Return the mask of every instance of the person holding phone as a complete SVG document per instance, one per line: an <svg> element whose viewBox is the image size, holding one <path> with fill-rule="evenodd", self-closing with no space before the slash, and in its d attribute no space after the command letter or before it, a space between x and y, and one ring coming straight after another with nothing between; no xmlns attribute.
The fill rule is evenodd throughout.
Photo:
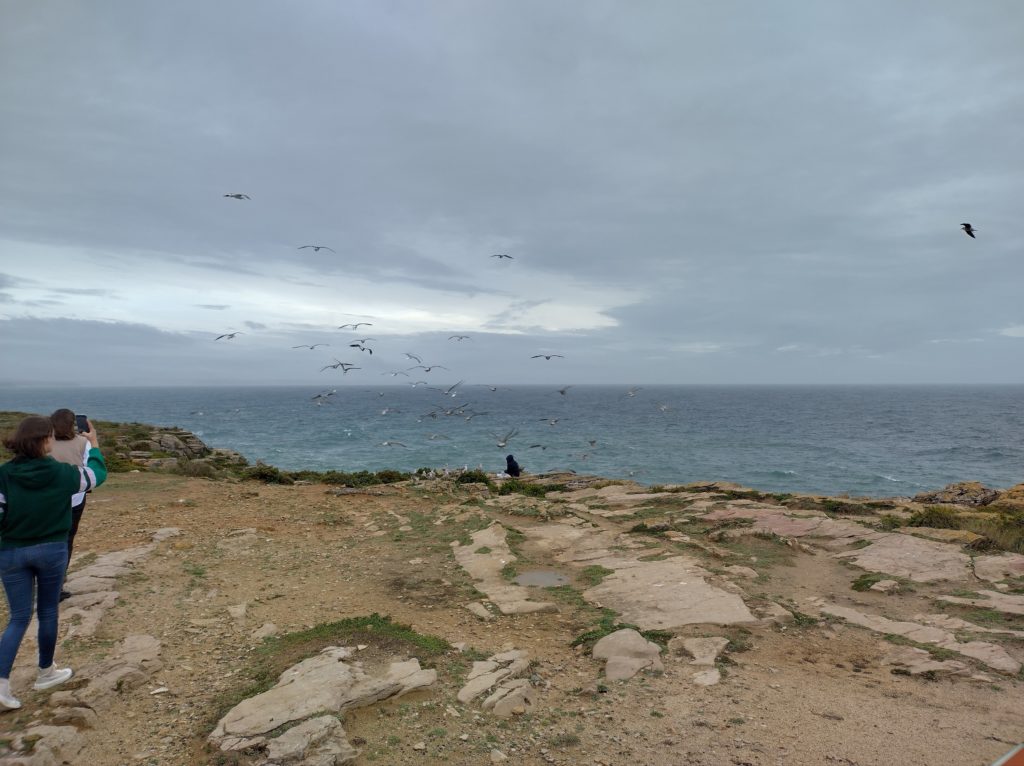
<svg viewBox="0 0 1024 766"><path fill-rule="evenodd" d="M54 427L49 417L31 416L22 420L13 434L4 440L4 445L14 453L14 458L0 466L0 574L9 606L9 621L0 638L0 709L18 709L22 704L10 690L10 674L23 637L32 616L34 590L38 623L38 674L33 689L44 690L67 681L74 674L71 668L57 668L54 663L58 624L59 597L67 565L67 539L71 524L71 501L74 494L87 491L104 482L107 472L94 427L84 434L90 445L87 464L74 466L58 462L49 455L54 442Z"/></svg>
<svg viewBox="0 0 1024 766"><path fill-rule="evenodd" d="M83 415L76 415L71 409L61 408L52 413L50 417L54 430L54 440L50 454L57 461L71 465L80 466L87 466L91 444L84 434L90 430L87 417ZM78 492L71 497L71 524L67 545L68 561L70 562L74 542L84 510L86 502L86 492ZM71 593L61 589L60 601L70 598Z"/></svg>

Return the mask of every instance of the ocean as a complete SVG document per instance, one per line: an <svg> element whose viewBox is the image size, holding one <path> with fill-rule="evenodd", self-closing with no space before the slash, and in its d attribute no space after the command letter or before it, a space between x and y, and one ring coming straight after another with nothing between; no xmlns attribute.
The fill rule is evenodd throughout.
<svg viewBox="0 0 1024 766"><path fill-rule="evenodd" d="M310 387L174 388L8 388L0 392L0 409L45 413L64 406L99 420L132 421L187 428L212 447L229 448L284 469L353 470L481 467L490 474L502 470L510 453L530 473L565 469L652 484L726 480L766 491L901 497L966 479L999 488L1024 481L1024 386L645 386L635 390L624 386L576 385L562 393L554 386L458 386L453 395L408 385L373 388L358 386L341 387L319 407L313 397L322 390ZM504 448L497 442L512 431Z"/></svg>

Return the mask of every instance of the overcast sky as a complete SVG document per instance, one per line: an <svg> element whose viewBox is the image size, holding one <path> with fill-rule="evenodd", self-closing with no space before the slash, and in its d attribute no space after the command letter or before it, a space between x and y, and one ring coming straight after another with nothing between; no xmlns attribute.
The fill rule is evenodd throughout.
<svg viewBox="0 0 1024 766"><path fill-rule="evenodd" d="M98 385L403 383L411 352L467 381L493 383L811 383L1024 382L1024 5L1017 0L981 2L604 2L600 0L204 2L0 0L0 385L69 381ZM369 335L373 356L347 344ZM320 371L337 359L364 369ZM959 230L962 221L977 227L976 241ZM357 334L338 326L369 321Z"/></svg>

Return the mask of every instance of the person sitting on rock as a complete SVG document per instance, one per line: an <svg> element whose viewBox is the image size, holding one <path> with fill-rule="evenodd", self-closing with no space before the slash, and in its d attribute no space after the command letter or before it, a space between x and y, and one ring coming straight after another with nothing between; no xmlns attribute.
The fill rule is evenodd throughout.
<svg viewBox="0 0 1024 766"><path fill-rule="evenodd" d="M521 467L510 453L506 458L506 466L505 473L512 477L519 477L521 474Z"/></svg>
<svg viewBox="0 0 1024 766"><path fill-rule="evenodd" d="M87 465L68 465L55 460L49 455L54 439L53 425L48 417L30 416L21 421L13 435L4 440L4 445L14 453L14 458L0 466L0 574L8 602L10 619L0 639L0 708L18 709L22 703L10 691L10 676L17 653L32 616L34 590L38 623L38 674L33 689L44 690L65 682L74 674L71 668L56 668L54 658L58 629L59 598L67 566L72 494L87 491L103 482L107 474L105 462L98 448L98 438L91 424L85 435L91 446Z"/></svg>

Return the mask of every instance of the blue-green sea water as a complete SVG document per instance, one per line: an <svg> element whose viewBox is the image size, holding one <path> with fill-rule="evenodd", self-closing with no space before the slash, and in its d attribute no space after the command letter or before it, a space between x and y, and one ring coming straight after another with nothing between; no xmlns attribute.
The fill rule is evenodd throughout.
<svg viewBox="0 0 1024 766"><path fill-rule="evenodd" d="M764 490L876 496L909 495L956 481L976 480L997 488L1024 482L1024 386L646 386L631 392L626 386L573 386L563 393L549 386L486 387L466 385L456 388L454 397L422 387L341 387L319 407L312 398L320 391L303 387L203 388L9 388L0 392L0 409L45 413L65 406L96 419L142 422L190 429L211 446L235 449L252 461L261 460L286 469L364 469L479 466L489 472L501 471L510 452L530 472L567 469L650 484L725 480ZM515 428L519 431L501 448L497 441ZM443 414L456 407L464 414Z"/></svg>

